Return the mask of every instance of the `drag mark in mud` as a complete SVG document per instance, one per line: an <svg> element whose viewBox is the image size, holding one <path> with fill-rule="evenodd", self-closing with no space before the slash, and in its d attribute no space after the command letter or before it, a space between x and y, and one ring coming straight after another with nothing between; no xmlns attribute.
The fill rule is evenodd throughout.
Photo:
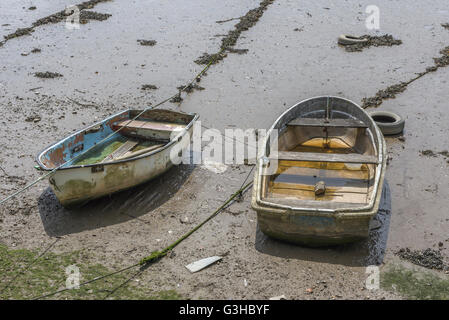
<svg viewBox="0 0 449 320"><path fill-rule="evenodd" d="M347 45L344 46L346 51L349 52L359 52L364 50L362 49L368 48L372 46L378 47L382 46L386 46L401 45L402 41L398 39L394 39L392 35L385 34L387 35L377 36L364 35L359 38L363 38L367 40L366 42L358 43Z"/></svg>
<svg viewBox="0 0 449 320"><path fill-rule="evenodd" d="M221 42L220 50L216 53L212 54L205 53L196 60L194 62L201 65L207 64L213 59L213 64L217 63L222 60L227 56L225 52L238 53L245 53L248 51L245 49L234 49L232 48L236 43L240 36L242 32L248 30L256 24L270 4L271 4L276 0L264 0L260 2L259 7L249 10L245 15L241 17L236 19L240 20L234 27L234 29L230 30L224 37ZM219 23L234 20L230 19L228 20L221 21L217 23Z"/></svg>
<svg viewBox="0 0 449 320"><path fill-rule="evenodd" d="M68 15L65 10L63 10L58 12L37 20L33 22L31 27L23 28L19 28L14 32L5 36L3 41L0 41L0 47L2 46L9 40L27 35L29 35L34 32L36 27L48 24L57 23L65 20ZM86 9L91 9L99 3L113 1L111 0L89 0L76 5L75 5L80 11L80 24L86 24L90 20L95 20L102 21L107 19L112 15L108 14L99 13L91 11L82 11Z"/></svg>
<svg viewBox="0 0 449 320"><path fill-rule="evenodd" d="M395 98L397 94L404 92L409 84L417 80L427 74L433 72L437 71L439 68L449 66L449 46L440 51L441 56L433 59L435 63L433 66L427 67L425 71L417 74L417 76L405 82L390 86L385 89L378 91L374 97L364 98L362 100L362 108L377 107L382 104L383 100Z"/></svg>

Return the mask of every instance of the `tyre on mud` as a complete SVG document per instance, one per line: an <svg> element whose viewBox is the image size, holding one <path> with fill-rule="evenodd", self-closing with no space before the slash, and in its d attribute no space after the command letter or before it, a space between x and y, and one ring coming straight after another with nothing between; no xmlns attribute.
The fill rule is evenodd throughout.
<svg viewBox="0 0 449 320"><path fill-rule="evenodd" d="M366 43L368 40L367 38L351 36L352 35L347 35L341 34L338 39L338 43L342 45L349 45Z"/></svg>
<svg viewBox="0 0 449 320"><path fill-rule="evenodd" d="M388 111L373 111L368 113L369 114L384 135L394 135L399 134L403 131L405 124L405 120L399 115L395 113Z"/></svg>

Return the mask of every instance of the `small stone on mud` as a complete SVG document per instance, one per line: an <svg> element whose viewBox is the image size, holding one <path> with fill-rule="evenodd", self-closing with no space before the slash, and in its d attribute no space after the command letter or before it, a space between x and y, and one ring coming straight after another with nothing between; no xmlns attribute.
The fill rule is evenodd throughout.
<svg viewBox="0 0 449 320"><path fill-rule="evenodd" d="M185 224L189 224L190 223L190 219L189 221L188 217L184 217L179 219L181 223Z"/></svg>
<svg viewBox="0 0 449 320"><path fill-rule="evenodd" d="M308 288L307 287L306 292L309 294L313 293L313 289L312 288Z"/></svg>
<svg viewBox="0 0 449 320"><path fill-rule="evenodd" d="M28 116L25 120L27 122L32 122L36 123L40 121L41 119L42 118L38 115L30 115L32 116Z"/></svg>

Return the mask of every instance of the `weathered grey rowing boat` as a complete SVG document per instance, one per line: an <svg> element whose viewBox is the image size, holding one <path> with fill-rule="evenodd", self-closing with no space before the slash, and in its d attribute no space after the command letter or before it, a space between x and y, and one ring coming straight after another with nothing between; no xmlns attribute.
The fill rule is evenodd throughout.
<svg viewBox="0 0 449 320"><path fill-rule="evenodd" d="M385 141L381 132L369 115L354 102L342 98L322 96L306 100L291 107L278 118L270 129L257 162L253 188L252 207L257 211L258 223L262 232L274 238L307 245L330 245L356 241L368 237L370 220L377 214L382 191L386 161Z"/></svg>
<svg viewBox="0 0 449 320"><path fill-rule="evenodd" d="M171 152L180 149L181 142L192 136L193 124L197 119L199 115L176 112L168 110L155 109L143 112L139 110L126 110L71 135L48 147L37 156L37 162L42 170L51 171L58 168L49 178L50 185L59 200L64 206L68 206L93 199L138 185L151 179L163 173L172 167Z"/></svg>

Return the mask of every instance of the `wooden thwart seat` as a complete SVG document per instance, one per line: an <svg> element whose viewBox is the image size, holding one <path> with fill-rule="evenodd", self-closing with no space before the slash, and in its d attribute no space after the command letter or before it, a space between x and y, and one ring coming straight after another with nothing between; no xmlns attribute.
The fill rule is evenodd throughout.
<svg viewBox="0 0 449 320"><path fill-rule="evenodd" d="M115 130L124 127L131 129L145 129L157 131L164 131L169 132L177 130L181 130L186 127L186 125L174 123L166 122L147 121L135 120L125 120L113 125Z"/></svg>
<svg viewBox="0 0 449 320"><path fill-rule="evenodd" d="M367 128L368 126L363 122L359 120L347 118L348 119L336 119L314 118L296 118L288 123L287 125L290 126L316 127L331 127L354 128Z"/></svg>
<svg viewBox="0 0 449 320"><path fill-rule="evenodd" d="M376 156L356 154L347 154L325 153L299 152L279 151L277 158L270 156L270 159L275 160L299 161L320 162L350 163L363 164L378 164L378 159Z"/></svg>
<svg viewBox="0 0 449 320"><path fill-rule="evenodd" d="M110 154L100 162L103 163L115 160L123 155L128 152L135 147L138 143L137 141L128 140L121 146L116 150Z"/></svg>

